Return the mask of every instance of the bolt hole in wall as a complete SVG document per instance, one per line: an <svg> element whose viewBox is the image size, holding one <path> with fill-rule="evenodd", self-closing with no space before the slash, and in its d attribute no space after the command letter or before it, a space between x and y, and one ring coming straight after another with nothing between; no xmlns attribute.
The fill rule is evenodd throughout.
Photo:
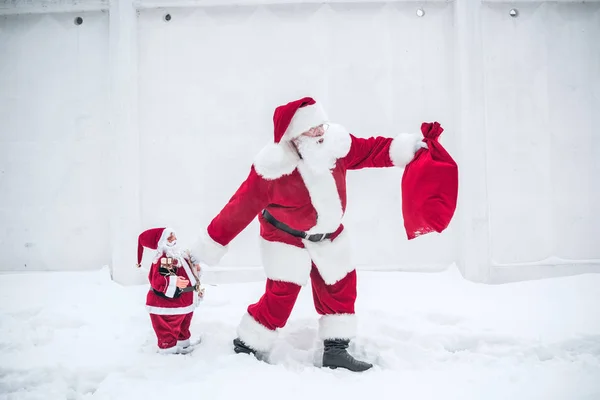
<svg viewBox="0 0 600 400"><path fill-rule="evenodd" d="M79 16L74 18L74 24L77 25L82 25L83 22L83 18Z"/></svg>
<svg viewBox="0 0 600 400"><path fill-rule="evenodd" d="M171 19L171 14L167 14L169 13L165 14L163 18L165 22L169 22Z"/></svg>
<svg viewBox="0 0 600 400"><path fill-rule="evenodd" d="M517 9L514 8L509 11L509 15L514 18L518 17L519 13L518 9Z"/></svg>

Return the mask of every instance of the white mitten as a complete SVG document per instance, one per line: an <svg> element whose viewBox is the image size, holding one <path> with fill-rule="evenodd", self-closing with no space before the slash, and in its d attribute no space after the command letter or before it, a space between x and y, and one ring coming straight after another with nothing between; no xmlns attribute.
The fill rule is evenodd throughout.
<svg viewBox="0 0 600 400"><path fill-rule="evenodd" d="M398 135L394 138L390 147L390 157L394 165L398 167L403 167L411 161L418 150L422 148L428 148L426 143L423 140L422 134L412 133L403 133Z"/></svg>

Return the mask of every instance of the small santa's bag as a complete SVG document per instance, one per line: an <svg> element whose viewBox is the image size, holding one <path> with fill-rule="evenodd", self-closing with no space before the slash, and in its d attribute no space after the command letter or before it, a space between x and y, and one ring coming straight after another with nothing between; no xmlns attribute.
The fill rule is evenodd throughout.
<svg viewBox="0 0 600 400"><path fill-rule="evenodd" d="M402 196L402 210L405 229L409 240L434 231L440 233L447 228L454 214L456 208L458 191L458 168L456 163L447 151L443 148L437 139L444 130L437 121L433 123L422 123L421 130L428 149L423 148L417 151L414 158L405 168L401 182Z"/></svg>

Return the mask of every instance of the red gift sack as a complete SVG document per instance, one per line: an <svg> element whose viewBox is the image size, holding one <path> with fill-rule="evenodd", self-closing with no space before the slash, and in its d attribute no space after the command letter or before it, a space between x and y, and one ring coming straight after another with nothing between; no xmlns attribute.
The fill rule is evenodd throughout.
<svg viewBox="0 0 600 400"><path fill-rule="evenodd" d="M422 123L421 130L428 149L423 148L417 151L414 158L405 168L401 182L402 196L402 210L405 229L409 240L434 231L440 233L448 226L454 214L456 208L458 191L458 168L456 163L450 155L437 140L443 129L437 121L433 123Z"/></svg>

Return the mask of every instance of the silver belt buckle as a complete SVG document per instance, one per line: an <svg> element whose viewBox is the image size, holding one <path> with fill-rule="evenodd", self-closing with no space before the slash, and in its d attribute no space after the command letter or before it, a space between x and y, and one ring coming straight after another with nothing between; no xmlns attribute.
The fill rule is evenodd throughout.
<svg viewBox="0 0 600 400"><path fill-rule="evenodd" d="M322 242L324 240L325 236L325 234L314 234L317 235L319 238L315 241L318 242Z"/></svg>

